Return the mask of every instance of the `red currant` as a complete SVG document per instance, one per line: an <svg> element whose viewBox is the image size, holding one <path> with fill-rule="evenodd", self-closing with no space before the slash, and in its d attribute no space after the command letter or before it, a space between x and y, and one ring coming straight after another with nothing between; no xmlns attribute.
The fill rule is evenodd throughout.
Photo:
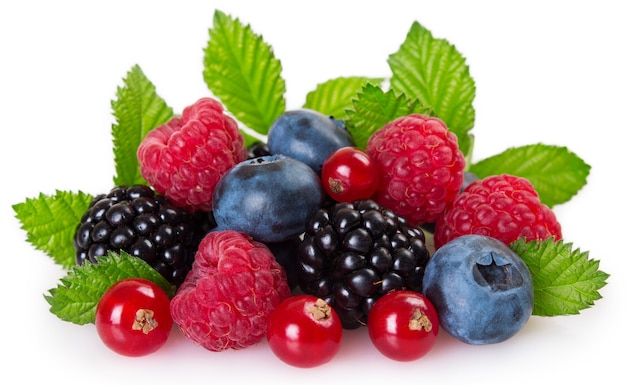
<svg viewBox="0 0 626 385"><path fill-rule="evenodd" d="M339 202L351 202L358 199L366 199L371 197L374 193L378 185L378 171L376 166L367 153L355 147L343 147L332 153L323 164L321 173L322 183L327 193L335 200Z"/></svg>
<svg viewBox="0 0 626 385"><path fill-rule="evenodd" d="M439 320L435 309L431 302L422 294L408 290L397 290L384 295L374 303L368 317L368 330L370 338L375 347L384 355L396 361L413 361L427 354L434 345L439 329Z"/></svg>
<svg viewBox="0 0 626 385"><path fill-rule="evenodd" d="M117 353L127 356L143 356L154 352L161 348L168 339L173 323L170 311L170 300L166 293L156 284L148 280L136 278L131 278L119 281L110 287L103 295L99 301L96 309L95 324L98 335L106 346Z"/></svg>
<svg viewBox="0 0 626 385"><path fill-rule="evenodd" d="M275 355L284 362L295 367L306 368L316 367L330 361L337 353L341 343L343 331L341 322L334 310L322 299L309 295L295 295L286 299L273 311L268 320L267 335L268 344Z"/></svg>

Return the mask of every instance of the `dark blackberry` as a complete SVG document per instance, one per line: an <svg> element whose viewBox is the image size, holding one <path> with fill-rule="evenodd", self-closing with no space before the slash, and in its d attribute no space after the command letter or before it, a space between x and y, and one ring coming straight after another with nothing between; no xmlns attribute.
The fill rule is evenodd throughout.
<svg viewBox="0 0 626 385"><path fill-rule="evenodd" d="M247 157L248 159L252 159L263 156L271 155L267 143L266 143L259 141L255 141L247 147Z"/></svg>
<svg viewBox="0 0 626 385"><path fill-rule="evenodd" d="M97 263L97 257L106 256L109 251L118 252L122 250L145 261L168 280L172 284L178 287L183 281L191 267L198 244L203 236L214 224L206 213L201 219L198 214L193 214L182 208L174 206L165 196L159 195L146 185L116 186L107 193L95 196L76 229L74 237L74 246L76 250L76 262L79 266L86 262Z"/></svg>
<svg viewBox="0 0 626 385"><path fill-rule="evenodd" d="M424 269L430 258L425 242L424 234L420 227L409 226L404 218L368 199L356 201L352 203L337 203L318 210L308 221L303 239L298 250L299 269L298 274L298 285L304 293L314 295L327 301L337 312L345 329L354 329L366 324L369 312L375 301L390 291L404 289L421 292Z"/></svg>
<svg viewBox="0 0 626 385"><path fill-rule="evenodd" d="M293 292L297 287L297 278L298 264L297 253L300 243L300 237L294 237L282 242L271 242L265 243L272 252L275 257L277 262L283 267L287 275L287 279L289 287Z"/></svg>

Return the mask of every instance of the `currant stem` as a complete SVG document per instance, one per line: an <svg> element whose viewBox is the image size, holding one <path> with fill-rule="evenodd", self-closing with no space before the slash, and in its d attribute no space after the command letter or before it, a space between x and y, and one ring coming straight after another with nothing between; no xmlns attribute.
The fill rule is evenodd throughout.
<svg viewBox="0 0 626 385"><path fill-rule="evenodd" d="M419 331L423 329L427 332L430 332L432 329L432 324L430 320L427 315L422 313L419 308L415 310L411 319L409 322L409 330L415 330Z"/></svg>
<svg viewBox="0 0 626 385"><path fill-rule="evenodd" d="M306 310L311 313L314 319L315 320L328 319L331 315L331 309L329 305L322 299L318 298L315 304L308 306Z"/></svg>
<svg viewBox="0 0 626 385"><path fill-rule="evenodd" d="M337 194L341 194L342 193L344 189L343 184L339 180L332 178L329 177L328 180L329 187L333 193Z"/></svg>
<svg viewBox="0 0 626 385"><path fill-rule="evenodd" d="M158 326L157 322L154 318L154 312L149 309L138 309L136 313L134 321L132 327L133 330L141 330L144 334L148 334Z"/></svg>

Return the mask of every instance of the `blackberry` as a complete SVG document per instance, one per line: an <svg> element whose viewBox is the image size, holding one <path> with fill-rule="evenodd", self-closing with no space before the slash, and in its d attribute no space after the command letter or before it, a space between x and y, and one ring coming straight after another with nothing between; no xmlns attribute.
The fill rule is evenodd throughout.
<svg viewBox="0 0 626 385"><path fill-rule="evenodd" d="M322 298L336 310L345 329L354 329L367 324L367 318L372 305L385 294L394 290L404 289L421 292L424 269L430 258L425 242L424 232L418 227L408 225L404 218L381 206L370 198L349 203L336 203L320 209L308 220L303 238L298 251L298 285L303 292Z"/></svg>
<svg viewBox="0 0 626 385"><path fill-rule="evenodd" d="M183 208L175 206L165 196L156 194L148 185L134 185L132 186L116 186L107 193L95 196L76 229L74 237L74 246L76 250L76 264L81 265L87 262L96 263L98 257L106 256L109 251L117 252L124 251L145 261L176 287L180 285L191 268L197 247L202 237L214 225L207 213L193 214Z"/></svg>
<svg viewBox="0 0 626 385"><path fill-rule="evenodd" d="M277 262L282 266L286 273L289 287L292 291L296 289L298 284L297 278L298 264L298 259L295 257L300 244L300 237L295 237L281 242L267 242L265 243L273 254Z"/></svg>
<svg viewBox="0 0 626 385"><path fill-rule="evenodd" d="M266 143L259 141L255 141L247 147L247 159L253 159L258 157L271 155L268 145Z"/></svg>

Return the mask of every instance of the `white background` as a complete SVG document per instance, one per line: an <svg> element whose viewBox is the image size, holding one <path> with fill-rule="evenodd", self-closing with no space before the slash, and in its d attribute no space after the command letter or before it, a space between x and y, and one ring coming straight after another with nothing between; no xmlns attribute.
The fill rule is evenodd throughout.
<svg viewBox="0 0 626 385"><path fill-rule="evenodd" d="M339 383L370 384L393 383L546 383L624 383L623 357L624 335L624 158L623 143L626 79L624 12L617 1L520 1L317 1L312 2L244 1L108 1L97 2L40 1L2 2L0 9L0 105L2 188L0 196L3 280L0 323L2 358L0 383L31 383L39 378L50 384L142 383L215 384L222 383ZM476 84L475 161L513 146L540 142L567 146L593 167L587 185L574 199L555 208L566 240L601 261L600 268L612 276L595 306L575 316L548 318L532 317L522 331L504 343L485 346L468 346L443 333L429 355L412 363L396 363L381 356L369 342L365 329L346 333L340 352L331 363L308 371L287 366L274 357L265 342L245 350L214 353L195 346L176 331L163 349L150 356L132 359L116 355L101 344L92 326L79 326L58 320L49 310L43 296L65 273L41 252L34 250L27 242L10 206L42 193L53 194L56 189L100 193L110 189L114 172L110 127L113 122L110 103L127 70L138 63L161 95L176 112L209 93L202 79L202 56L215 8L240 18L270 43L283 66L289 109L301 106L308 91L329 78L352 75L389 76L386 57L398 49L413 21L419 21L436 36L448 39L465 55Z"/></svg>

